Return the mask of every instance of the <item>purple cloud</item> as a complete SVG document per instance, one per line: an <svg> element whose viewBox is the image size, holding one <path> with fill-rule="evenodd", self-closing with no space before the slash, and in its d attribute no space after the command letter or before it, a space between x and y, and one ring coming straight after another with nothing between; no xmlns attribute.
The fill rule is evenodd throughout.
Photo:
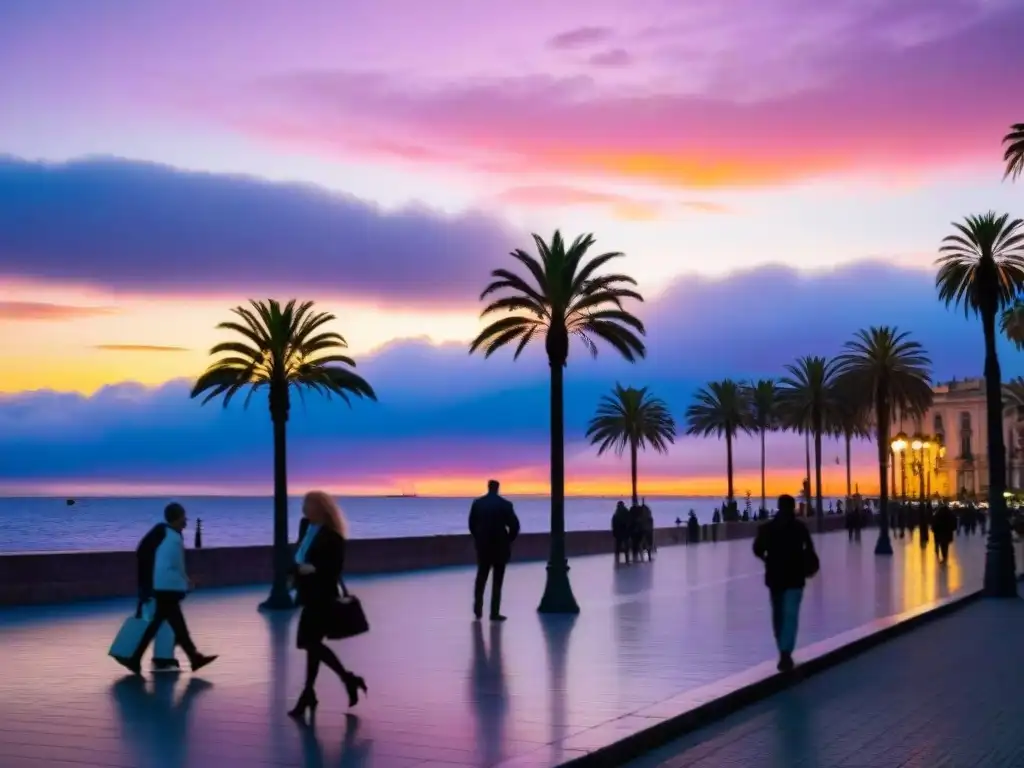
<svg viewBox="0 0 1024 768"><path fill-rule="evenodd" d="M480 215L445 217L420 207L391 213L361 201L308 186L274 184L243 177L180 172L169 167L106 159L51 165L0 159L0 275L92 284L143 293L223 294L226 290L256 294L311 291L407 304L449 304L477 294L492 264L502 259L515 239L495 221Z"/></svg>
<svg viewBox="0 0 1024 768"><path fill-rule="evenodd" d="M633 61L633 57L627 50L620 48L616 48L600 52L591 56L588 60L590 64L598 67L611 68L619 68L629 66Z"/></svg>
<svg viewBox="0 0 1024 768"><path fill-rule="evenodd" d="M596 471L582 435L598 398L613 384L650 385L680 418L695 388L713 378L778 376L784 364L803 354L834 355L855 330L874 324L894 324L913 333L932 355L937 380L981 375L983 363L982 328L937 302L931 273L864 263L812 276L779 267L764 268L720 280L686 277L640 311L649 328L649 358L633 367L606 351L594 362L582 348L573 348L566 379L566 414L572 473ZM295 403L290 423L292 476L298 483L324 480L353 484L432 473L452 476L544 466L547 429L547 367L539 347L515 362L503 355L487 360L468 355L463 344L433 347L423 342L400 342L360 361L359 369L376 387L380 403L358 403L353 409L312 398ZM270 427L264 406L255 402L249 409L202 407L187 398L189 381L174 381L152 390L133 383L110 386L89 397L45 392L0 396L0 484L29 479L238 483L266 479L270 464ZM648 470L683 476L721 472L722 458L713 445L688 438L678 443L665 463L647 459ZM802 440L781 435L771 442L770 466L797 471L804 461ZM1006 377L1024 373L1023 357L1004 344L1002 362ZM739 470L757 467L756 445L743 441L736 456ZM857 448L864 463L870 461L871 448L865 444Z"/></svg>
<svg viewBox="0 0 1024 768"><path fill-rule="evenodd" d="M614 38L616 32L609 27L593 26L584 26L562 32L549 40L549 47L558 50L572 50L604 43Z"/></svg>

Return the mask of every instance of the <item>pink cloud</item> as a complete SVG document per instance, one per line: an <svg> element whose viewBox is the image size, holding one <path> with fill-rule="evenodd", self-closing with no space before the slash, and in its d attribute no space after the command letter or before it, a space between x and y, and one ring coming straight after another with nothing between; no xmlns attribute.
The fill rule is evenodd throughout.
<svg viewBox="0 0 1024 768"><path fill-rule="evenodd" d="M0 301L0 319L11 321L62 321L115 314L117 310L107 307L77 306L38 302Z"/></svg>
<svg viewBox="0 0 1024 768"><path fill-rule="evenodd" d="M295 73L260 82L245 98L221 107L225 118L257 135L265 134L267 122L286 118L318 145L344 154L374 148L381 155L410 161L410 153L389 151L388 143L429 148L472 168L581 173L699 187L765 185L847 173L918 173L955 163L998 162L998 138L1014 117L1005 95L1017 89L1016 74L1024 65L1024 12L973 26L956 36L901 47L892 45L832 64L827 81L757 100L634 89L624 92L584 78L522 77L427 86L337 71Z"/></svg>
<svg viewBox="0 0 1024 768"><path fill-rule="evenodd" d="M549 40L549 47L558 50L576 49L606 42L614 37L615 31L609 27L583 26L560 33Z"/></svg>

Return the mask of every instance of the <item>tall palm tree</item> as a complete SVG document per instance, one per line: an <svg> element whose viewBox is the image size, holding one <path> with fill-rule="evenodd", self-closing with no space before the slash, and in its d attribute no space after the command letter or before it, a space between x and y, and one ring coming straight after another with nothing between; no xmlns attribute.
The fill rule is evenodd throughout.
<svg viewBox="0 0 1024 768"><path fill-rule="evenodd" d="M1024 349L1024 302L1019 299L1000 313L1000 330L1007 339L1019 350Z"/></svg>
<svg viewBox="0 0 1024 768"><path fill-rule="evenodd" d="M760 439L761 509L767 511L766 498L766 434L778 428L780 416L778 384L772 379L763 379L745 385L748 408L749 430L757 433Z"/></svg>
<svg viewBox="0 0 1024 768"><path fill-rule="evenodd" d="M491 283L483 290L480 299L502 293L483 309L482 318L500 313L470 344L470 354L481 349L486 357L514 342L516 359L531 342L543 340L550 367L550 471L551 493L551 547L545 590L538 610L543 613L579 613L579 607L571 589L565 552L564 489L564 403L563 378L572 336L578 338L595 358L598 351L597 340L605 342L631 363L645 356L646 350L640 337L646 332L641 321L623 307L626 300L642 301L642 297L634 288L636 281L623 273L602 274L601 269L624 254L615 251L591 257L588 252L595 242L593 234L580 235L568 247L557 230L548 244L539 235L533 234L537 257L518 249L510 255L526 272L526 277L507 269L493 270Z"/></svg>
<svg viewBox="0 0 1024 768"><path fill-rule="evenodd" d="M921 345L895 327L881 326L859 331L844 346L844 352L836 357L838 390L871 413L874 422L879 468L879 536L875 550L876 554L889 555L893 553L889 532L889 487L890 430L895 413L919 413L927 409L932 401L930 361Z"/></svg>
<svg viewBox="0 0 1024 768"><path fill-rule="evenodd" d="M659 453L667 453L669 444L673 443L676 435L676 425L664 401L650 394L647 387L638 389L617 384L611 394L602 397L594 417L590 421L586 434L592 444L598 445L598 456L612 448L620 457L628 447L630 453L632 502L635 507L638 503L638 452L649 446Z"/></svg>
<svg viewBox="0 0 1024 768"><path fill-rule="evenodd" d="M236 339L216 344L209 353L217 357L195 383L190 395L193 399L205 394L202 404L221 397L225 408L241 390L247 390L244 405L260 390L267 392L273 429L274 466L274 580L270 596L261 606L268 609L285 609L293 606L288 586L288 575L291 564L288 532L287 449L286 429L290 408L290 392L293 388L302 396L308 391L330 398L335 395L351 406L351 397L377 400L371 385L351 370L356 362L339 352L348 346L341 334L324 328L336 319L332 314L315 310L313 302L290 301L283 305L275 300L253 301L232 310L239 320L220 323L217 327L235 335Z"/></svg>
<svg viewBox="0 0 1024 768"><path fill-rule="evenodd" d="M989 212L985 214L969 216L961 223L954 223L955 233L943 239L937 264L939 268L936 279L940 299L948 306L962 307L967 315L975 314L981 317L985 348L986 418L988 438L990 527L987 548L984 591L991 596L1017 596L1017 585L1012 540L1004 492L1006 488L1006 461L1003 428L1003 397L1000 368L996 344L996 320L1000 312L1011 305L1024 287L1024 221Z"/></svg>
<svg viewBox="0 0 1024 768"><path fill-rule="evenodd" d="M846 488L846 496L848 501L852 496L852 480L851 443L854 438L866 438L870 436L867 424L870 409L856 393L849 393L842 391L842 386L837 383L833 399L834 405L831 422L828 426L830 433L843 440L845 448Z"/></svg>
<svg viewBox="0 0 1024 768"><path fill-rule="evenodd" d="M687 434L705 437L712 436L725 437L727 453L727 511L723 509L723 515L733 516L735 508L734 491L733 441L739 431L747 431L749 427L749 405L746 388L732 379L725 379L720 381L711 382L697 391L692 402L686 412Z"/></svg>
<svg viewBox="0 0 1024 768"><path fill-rule="evenodd" d="M1004 158L1006 165L1005 177L1009 177L1015 180L1024 172L1024 123L1018 123L1011 126L1010 130L1003 139L1003 144L1005 145Z"/></svg>

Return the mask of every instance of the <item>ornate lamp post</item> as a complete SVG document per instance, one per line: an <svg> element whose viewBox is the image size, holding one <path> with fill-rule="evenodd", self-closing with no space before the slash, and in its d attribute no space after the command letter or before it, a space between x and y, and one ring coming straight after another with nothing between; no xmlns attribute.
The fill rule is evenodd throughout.
<svg viewBox="0 0 1024 768"><path fill-rule="evenodd" d="M925 447L927 438L919 433L914 435L910 445L912 452L911 464L912 474L918 477L918 501L923 503L925 495Z"/></svg>
<svg viewBox="0 0 1024 768"><path fill-rule="evenodd" d="M908 439L905 433L901 432L892 440L891 447L894 456L899 458L901 474L901 497L903 502L906 502L906 460L905 452L908 446ZM893 483L895 491L895 466L893 469Z"/></svg>
<svg viewBox="0 0 1024 768"><path fill-rule="evenodd" d="M932 451L935 445L934 438L926 437L923 442L923 467L925 475L921 481L925 484L926 498L931 501L931 477L934 467L932 455Z"/></svg>

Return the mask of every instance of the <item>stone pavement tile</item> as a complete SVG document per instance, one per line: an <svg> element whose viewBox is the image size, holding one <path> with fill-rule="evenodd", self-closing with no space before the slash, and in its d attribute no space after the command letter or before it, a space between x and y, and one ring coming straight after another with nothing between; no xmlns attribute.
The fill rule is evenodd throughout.
<svg viewBox="0 0 1024 768"><path fill-rule="evenodd" d="M1024 666L1018 662L1014 645L1005 641L1024 634L1024 600L983 600L888 642L813 678L630 763L629 768L702 768L733 764L763 767L868 768L1011 767L1024 766L1024 732L1019 723L1020 690L1024 690Z"/></svg>
<svg viewBox="0 0 1024 768"><path fill-rule="evenodd" d="M543 563L514 565L507 573L504 611L511 619L503 626L471 621L472 571L465 568L352 578L349 586L361 596L373 629L368 635L335 644L343 663L366 677L370 691L350 717L342 685L325 669L317 683L321 704L314 729L302 729L285 715L301 688L305 659L294 647L295 613L264 615L255 610L263 589L197 591L183 605L199 648L222 655L201 677L162 675L147 680L126 679L105 653L131 601L0 610L0 652L5 662L0 682L0 766L39 763L167 768L318 765L407 766L432 762L451 765L554 765L643 725L644 719L679 713L671 708L721 695L722 686L765 673L774 654L761 568L751 555L749 540L663 548L653 564L615 567L609 555L573 559L571 578L583 612L576 619L535 614L545 575ZM817 537L824 568L805 595L800 647L821 642L881 617L924 606L980 583L984 544L980 538L956 541L954 564L938 569L932 554L907 541L892 559L874 558L869 540L852 546L841 533Z"/></svg>

